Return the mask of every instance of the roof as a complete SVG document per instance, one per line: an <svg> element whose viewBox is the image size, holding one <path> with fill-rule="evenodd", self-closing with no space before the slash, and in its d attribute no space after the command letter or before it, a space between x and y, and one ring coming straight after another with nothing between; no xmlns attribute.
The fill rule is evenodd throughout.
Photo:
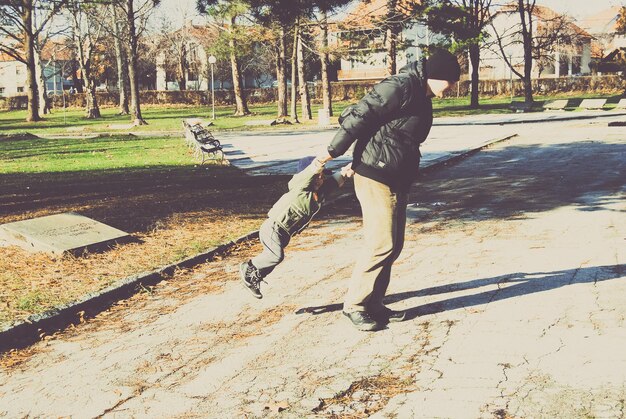
<svg viewBox="0 0 626 419"><path fill-rule="evenodd" d="M621 6L614 6L586 18L582 21L581 26L592 34L599 34L614 33L616 30L617 21L621 10Z"/></svg>
<svg viewBox="0 0 626 419"><path fill-rule="evenodd" d="M42 51L41 58L46 61L50 60L57 61L68 61L73 59L73 54L72 50L64 41L60 40L53 40L46 43ZM17 61L13 57L5 53L0 52L0 62L4 62Z"/></svg>
<svg viewBox="0 0 626 419"><path fill-rule="evenodd" d="M578 35L582 37L593 38L591 34L579 26L575 24L569 16L555 12L553 9L535 3L532 14L536 18L541 22L546 22L563 17L565 20L565 26ZM518 11L518 3L509 3L501 7L500 11L506 13L513 13Z"/></svg>
<svg viewBox="0 0 626 419"><path fill-rule="evenodd" d="M340 25L349 28L375 28L376 22L384 18L387 14L387 6L388 0L362 0L346 17ZM421 4L421 0L398 0L398 6L400 15L406 18L411 16L414 6Z"/></svg>

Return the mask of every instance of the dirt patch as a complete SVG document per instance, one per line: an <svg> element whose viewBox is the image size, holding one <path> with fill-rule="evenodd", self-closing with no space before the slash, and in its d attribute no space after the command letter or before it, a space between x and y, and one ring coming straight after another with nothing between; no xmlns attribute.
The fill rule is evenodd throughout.
<svg viewBox="0 0 626 419"><path fill-rule="evenodd" d="M272 204L286 190L286 176L250 177L233 168L215 167L209 170L205 167L185 170L119 173L74 176L70 174L42 176L38 174L9 178L0 197L0 223L9 222L70 211L76 212L130 233L137 242L119 245L108 251L100 253L86 253L78 257L68 255L57 257L42 253L30 254L16 247L0 248L0 327L78 299L87 294L99 291L120 279L159 268L220 245L257 229Z"/></svg>
<svg viewBox="0 0 626 419"><path fill-rule="evenodd" d="M352 383L347 390L338 394L332 398L322 400L319 406L312 410L314 413L333 418L363 418L368 417L383 408L391 398L399 394L407 393L415 390L415 386L412 380L408 379L403 379L393 375L380 375L372 377L366 377Z"/></svg>

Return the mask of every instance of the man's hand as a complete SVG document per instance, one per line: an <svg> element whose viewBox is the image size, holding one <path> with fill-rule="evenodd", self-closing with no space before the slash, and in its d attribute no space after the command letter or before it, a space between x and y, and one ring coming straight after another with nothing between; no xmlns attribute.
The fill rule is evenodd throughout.
<svg viewBox="0 0 626 419"><path fill-rule="evenodd" d="M327 162L333 159L328 153L322 153L316 157L316 161L317 161L322 165L323 165Z"/></svg>
<svg viewBox="0 0 626 419"><path fill-rule="evenodd" d="M351 167L352 163L351 161L350 163L340 169L341 175L347 178L351 178L354 174L354 172Z"/></svg>

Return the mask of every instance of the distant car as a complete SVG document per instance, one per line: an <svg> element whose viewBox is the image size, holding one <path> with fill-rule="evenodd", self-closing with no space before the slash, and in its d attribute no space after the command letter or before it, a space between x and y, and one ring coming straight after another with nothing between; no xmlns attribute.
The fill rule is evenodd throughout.
<svg viewBox="0 0 626 419"><path fill-rule="evenodd" d="M108 86L104 84L97 86L96 89L97 92L108 92Z"/></svg>

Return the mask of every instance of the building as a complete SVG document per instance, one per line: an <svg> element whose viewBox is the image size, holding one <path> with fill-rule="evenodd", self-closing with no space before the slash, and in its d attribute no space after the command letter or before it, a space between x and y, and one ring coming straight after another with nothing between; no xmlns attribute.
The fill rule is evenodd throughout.
<svg viewBox="0 0 626 419"><path fill-rule="evenodd" d="M0 97L4 97L20 95L26 93L26 65L5 54L0 53Z"/></svg>
<svg viewBox="0 0 626 419"><path fill-rule="evenodd" d="M41 54L41 58L46 85L46 91L49 93L56 93L64 90L68 90L73 84L71 76L74 68L74 62L71 56L71 52L64 44L56 42L48 42L44 47ZM6 54L0 53L0 96L5 97L27 94L26 89L27 68L25 64Z"/></svg>
<svg viewBox="0 0 626 419"><path fill-rule="evenodd" d="M387 55L384 43L385 34L379 27L380 20L384 18L387 12L387 0L364 0L340 22L335 22L333 33L334 43L347 51L343 55L337 77L340 81L373 79L378 80L388 76L386 63ZM546 7L536 4L534 12L537 33L554 29L555 22L559 21L559 30L566 34L563 38L569 40L550 50L542 60L535 60L532 74L534 78L543 77L554 77L589 74L591 70L591 42L593 38L589 33L569 20ZM421 46L427 46L442 40L442 35L431 32L426 26L414 20L409 19L411 8L418 0L403 0L400 9L407 20L399 36L399 43L405 47L398 49L397 68L401 68L406 63L420 58L423 52ZM523 70L524 54L519 32L519 16L516 11L515 5L511 4L501 8L493 23L498 34L506 34L509 38L506 43L511 45L505 48L506 57L513 61L517 69ZM507 79L511 77L511 71L498 48L489 48L486 42L481 51L480 79ZM497 38L492 30L488 42L492 43Z"/></svg>
<svg viewBox="0 0 626 419"><path fill-rule="evenodd" d="M385 46L385 32L379 28L379 22L387 15L387 0L367 0L360 3L340 22L334 22L332 26L331 41L337 48L346 50L341 59L337 77L339 81L382 79L388 75L387 64L387 54ZM398 44L405 48L399 48L396 63L398 68L421 57L422 51L419 45L429 45L439 35L429 32L427 27L410 18L412 6L417 2L414 0L402 0L399 5L403 18L406 22L398 36Z"/></svg>
<svg viewBox="0 0 626 419"><path fill-rule="evenodd" d="M545 43L539 50L542 54L540 59L533 59L532 78L538 78L543 77L550 78L579 75L587 75L591 73L591 42L593 38L588 32L578 26L566 16L558 14L551 9L536 4L533 10L534 24L534 35L538 44ZM493 43L499 36L502 40L504 53L518 72L523 73L524 63L524 53L521 35L521 25L516 3L503 6L494 19L487 42ZM503 57L502 51L497 46L481 49L480 79L507 79L512 77L511 70ZM554 46L555 33L562 35Z"/></svg>
<svg viewBox="0 0 626 419"><path fill-rule="evenodd" d="M594 62L598 72L613 72L622 70L622 66L618 63L614 62L614 58L626 49L626 35L617 35L617 25L621 9L621 6L614 6L596 14L588 17L582 21L581 26L593 36L592 47L592 61Z"/></svg>
<svg viewBox="0 0 626 419"><path fill-rule="evenodd" d="M211 67L207 51L216 41L219 35L219 29L212 25L195 25L189 22L181 28L162 37L158 44L160 53L156 56L157 72L156 90L180 90L179 82L175 73L180 71L180 63L184 61L185 81L185 90L209 90L211 81ZM214 64L213 75L215 88L222 89L232 89L230 66L230 61ZM258 78L250 71L246 71L242 64L242 80L244 88L271 87L275 79L272 75L263 73ZM252 58L258 59L258 56Z"/></svg>

